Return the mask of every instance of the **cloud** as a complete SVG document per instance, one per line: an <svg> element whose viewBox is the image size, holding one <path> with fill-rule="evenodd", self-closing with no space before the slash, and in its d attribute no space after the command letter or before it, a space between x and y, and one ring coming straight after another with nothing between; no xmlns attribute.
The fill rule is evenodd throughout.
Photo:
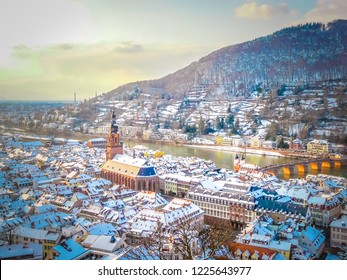
<svg viewBox="0 0 347 280"><path fill-rule="evenodd" d="M304 20L308 22L327 22L332 21L336 19L346 19L347 17L347 1L343 0L317 0L316 3L316 7L311 10L305 15Z"/></svg>
<svg viewBox="0 0 347 280"><path fill-rule="evenodd" d="M258 19L266 20L267 19L281 15L285 14L289 14L292 12L291 11L286 3L282 3L276 6L272 6L267 4L259 5L255 2L249 2L251 3L246 3L234 9L234 14L235 14L237 18Z"/></svg>
<svg viewBox="0 0 347 280"><path fill-rule="evenodd" d="M14 52L12 53L12 57L16 59L22 60L29 59L32 57L32 49L25 45L21 44L14 47Z"/></svg>
<svg viewBox="0 0 347 280"><path fill-rule="evenodd" d="M19 45L12 49L12 62L11 67L0 67L0 99L23 100L33 99L52 100L70 99L75 91L80 98L88 98L96 93L107 92L125 83L139 80L156 79L187 65L204 54L206 50L187 45L181 45L147 44L141 45L134 42L103 42L92 44L62 44L43 47L28 47L24 45Z"/></svg>
<svg viewBox="0 0 347 280"><path fill-rule="evenodd" d="M124 53L138 53L143 51L143 47L142 46L138 44L134 44L130 42L122 42L120 45L116 46L114 50L117 52Z"/></svg>

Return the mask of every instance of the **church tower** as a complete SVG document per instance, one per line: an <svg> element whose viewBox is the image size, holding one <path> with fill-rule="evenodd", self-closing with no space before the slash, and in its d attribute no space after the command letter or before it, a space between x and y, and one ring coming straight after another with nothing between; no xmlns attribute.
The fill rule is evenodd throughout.
<svg viewBox="0 0 347 280"><path fill-rule="evenodd" d="M118 131L118 126L116 120L116 116L114 112L112 112L112 117L110 131L108 134L108 137L106 151L106 160L112 160L116 154L123 154L123 142L120 142L120 139Z"/></svg>

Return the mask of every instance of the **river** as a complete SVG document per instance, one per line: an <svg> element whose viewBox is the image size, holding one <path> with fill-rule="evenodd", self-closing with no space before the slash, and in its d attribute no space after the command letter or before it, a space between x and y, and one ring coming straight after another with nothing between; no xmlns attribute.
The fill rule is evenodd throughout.
<svg viewBox="0 0 347 280"><path fill-rule="evenodd" d="M177 156L199 157L204 159L211 160L216 164L218 168L222 168L233 169L235 153L227 151L215 150L193 147L194 146L173 145L148 142L144 142L140 140L129 140L125 139L124 143L131 148L136 145L141 144L153 150L160 150L167 154L171 154ZM246 163L250 163L261 167L263 166L279 164L293 161L293 159L281 157L266 156L251 154L246 154ZM347 166L343 166L335 169L322 169L320 173L338 176L347 177ZM68 134L62 133L57 133L56 137L71 138L86 141L97 136L75 133ZM291 175L292 178L300 177L304 177L308 174L300 173ZM311 174L317 174L318 172L309 168L308 173ZM284 177L281 172L278 176L282 179L289 179L289 177ZM0 128L0 132L5 132L9 131L13 133L9 128L4 130ZM47 133L40 131L35 132L40 135L46 135ZM106 138L104 135L100 137Z"/></svg>
<svg viewBox="0 0 347 280"><path fill-rule="evenodd" d="M218 168L222 168L233 169L235 153L227 151L215 150L194 147L192 146L170 145L166 144L150 143L149 142L143 143L140 141L128 140L123 141L128 147L132 147L139 144L143 145L153 150L160 150L167 154L171 154L177 156L199 157L204 159L211 160L216 164ZM266 156L251 154L246 154L246 163L250 163L261 167L264 166L271 165L280 164L293 161L293 159L281 157ZM343 166L339 168L322 169L320 173L333 175L338 176L347 177L347 166ZM295 178L300 177L304 177L308 174L300 173L298 174L294 174L290 177ZM308 173L311 174L318 174L318 172L309 168ZM278 176L282 179L289 179L288 177L284 177L281 172Z"/></svg>

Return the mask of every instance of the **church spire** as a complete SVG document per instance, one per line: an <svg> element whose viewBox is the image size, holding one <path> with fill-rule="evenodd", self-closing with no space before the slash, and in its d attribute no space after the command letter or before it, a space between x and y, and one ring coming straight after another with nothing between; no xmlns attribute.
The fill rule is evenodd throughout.
<svg viewBox="0 0 347 280"><path fill-rule="evenodd" d="M116 115L114 111L112 112L111 127L111 133L118 133L118 127L116 119Z"/></svg>
<svg viewBox="0 0 347 280"><path fill-rule="evenodd" d="M111 125L110 130L108 134L108 138L106 150L106 160L110 160L114 158L115 155L119 154L123 154L123 142L120 141L120 137L118 131L118 127L115 113L113 110L111 117Z"/></svg>

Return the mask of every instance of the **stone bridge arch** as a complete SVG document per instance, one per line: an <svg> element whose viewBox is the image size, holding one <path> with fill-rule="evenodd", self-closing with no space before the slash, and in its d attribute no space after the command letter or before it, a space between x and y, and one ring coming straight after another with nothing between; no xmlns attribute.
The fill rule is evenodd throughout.
<svg viewBox="0 0 347 280"><path fill-rule="evenodd" d="M278 175L279 171L283 169L283 173L285 176L289 176L297 171L297 173L304 173L308 172L309 167L314 173L320 172L322 168L323 169L339 168L342 164L341 161L343 160L336 160L327 158L323 159L310 159L312 160L307 159L302 161L295 162L279 165L268 166L260 169L260 171L266 172L273 175Z"/></svg>
<svg viewBox="0 0 347 280"><path fill-rule="evenodd" d="M297 170L298 173L305 173L307 170L307 165L300 163L298 164L295 165L295 166Z"/></svg>
<svg viewBox="0 0 347 280"><path fill-rule="evenodd" d="M331 167L331 163L328 161L324 161L322 162L321 163L321 169L330 169Z"/></svg>
<svg viewBox="0 0 347 280"><path fill-rule="evenodd" d="M312 170L319 170L320 169L319 166L320 168L319 163L313 161L309 163L310 166Z"/></svg>
<svg viewBox="0 0 347 280"><path fill-rule="evenodd" d="M293 170L294 169L290 166L284 166L281 168L283 171L284 176L289 176L294 173Z"/></svg>

